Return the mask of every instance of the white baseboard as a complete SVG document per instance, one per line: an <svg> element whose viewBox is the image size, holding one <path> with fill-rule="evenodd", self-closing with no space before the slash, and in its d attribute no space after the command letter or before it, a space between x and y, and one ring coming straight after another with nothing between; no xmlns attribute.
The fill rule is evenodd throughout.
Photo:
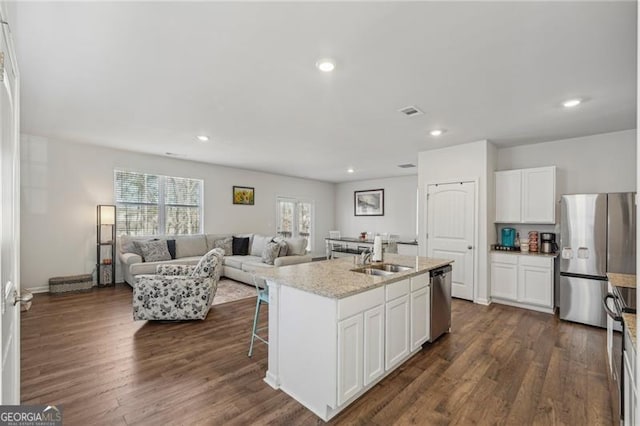
<svg viewBox="0 0 640 426"><path fill-rule="evenodd" d="M45 286L33 287L29 288L25 288L25 290L29 290L31 292L35 294L38 293L48 293L49 291L49 286L47 285Z"/></svg>
<svg viewBox="0 0 640 426"><path fill-rule="evenodd" d="M483 299L477 299L473 301L475 302L474 303L483 305L487 306L491 304L492 303L491 300Z"/></svg>

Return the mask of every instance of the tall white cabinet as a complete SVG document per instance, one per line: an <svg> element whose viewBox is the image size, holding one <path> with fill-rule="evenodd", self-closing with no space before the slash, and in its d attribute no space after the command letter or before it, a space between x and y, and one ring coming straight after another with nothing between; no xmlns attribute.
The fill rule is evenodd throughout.
<svg viewBox="0 0 640 426"><path fill-rule="evenodd" d="M556 166L513 170L495 172L496 223L505 223L555 224L556 220Z"/></svg>

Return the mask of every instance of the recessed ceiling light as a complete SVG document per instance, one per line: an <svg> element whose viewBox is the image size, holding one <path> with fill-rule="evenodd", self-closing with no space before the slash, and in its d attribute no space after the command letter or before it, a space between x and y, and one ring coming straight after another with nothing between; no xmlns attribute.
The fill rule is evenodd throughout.
<svg viewBox="0 0 640 426"><path fill-rule="evenodd" d="M441 136L444 132L444 130L439 129L435 129L430 132L430 135L436 137Z"/></svg>
<svg viewBox="0 0 640 426"><path fill-rule="evenodd" d="M335 63L336 62L331 59L327 58L322 58L324 59L321 59L316 62L316 66L320 71L325 72L330 72L334 70L335 68Z"/></svg>
<svg viewBox="0 0 640 426"><path fill-rule="evenodd" d="M575 107L581 104L582 103L582 99L572 99L565 101L562 105L566 108L570 108Z"/></svg>
<svg viewBox="0 0 640 426"><path fill-rule="evenodd" d="M347 169L347 172L350 173L350 174L355 172L356 171L352 168Z"/></svg>
<svg viewBox="0 0 640 426"><path fill-rule="evenodd" d="M204 142L209 141L209 137L205 135L201 135L197 136L197 139L202 142Z"/></svg>

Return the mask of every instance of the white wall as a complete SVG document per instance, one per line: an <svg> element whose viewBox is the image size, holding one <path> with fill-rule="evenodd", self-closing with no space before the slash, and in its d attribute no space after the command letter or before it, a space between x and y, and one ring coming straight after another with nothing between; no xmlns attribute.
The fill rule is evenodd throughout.
<svg viewBox="0 0 640 426"><path fill-rule="evenodd" d="M386 232L399 235L402 240L413 241L416 237L416 192L418 183L417 175L341 183L336 185L336 229L340 231L342 235L356 237L362 232L382 233ZM375 216L367 217L354 215L354 191L377 189L384 189L385 202L384 211L384 216Z"/></svg>
<svg viewBox="0 0 640 426"><path fill-rule="evenodd" d="M498 149L498 157L497 170L504 170L557 165L557 194L608 192L628 192L636 190L636 129L623 131L521 146Z"/></svg>
<svg viewBox="0 0 640 426"><path fill-rule="evenodd" d="M150 155L23 135L21 162L21 268L23 288L47 287L49 277L93 272L95 261L96 205L114 203L113 172L114 168L184 177L204 179L204 229L206 233L243 232L275 234L275 199L277 195L309 198L315 200L314 254L324 255L324 236L335 227L335 184ZM255 186L255 206L245 206L232 204L232 185Z"/></svg>
<svg viewBox="0 0 640 426"><path fill-rule="evenodd" d="M427 227L425 208L427 185L436 183L453 182L463 180L478 180L478 240L476 244L477 270L474 300L480 303L488 303L489 299L488 278L488 264L489 238L495 239L495 228L493 224L493 215L488 215L493 211L489 204L489 200L493 200L493 172L490 168L495 162L495 148L487 141L480 141L462 145L427 151L419 152L419 170L418 179L420 199L419 206L419 221L420 231L419 240L421 256L426 256L426 238L425 234Z"/></svg>

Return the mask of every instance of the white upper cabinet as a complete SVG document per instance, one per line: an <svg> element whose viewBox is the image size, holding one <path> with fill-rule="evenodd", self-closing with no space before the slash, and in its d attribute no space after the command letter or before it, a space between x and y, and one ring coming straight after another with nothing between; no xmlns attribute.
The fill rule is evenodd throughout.
<svg viewBox="0 0 640 426"><path fill-rule="evenodd" d="M511 171L495 172L496 201L496 222L509 223L521 222L522 213L521 209L522 205L522 170L512 170Z"/></svg>
<svg viewBox="0 0 640 426"><path fill-rule="evenodd" d="M496 222L501 223L555 224L556 172L556 166L495 172L496 206Z"/></svg>

